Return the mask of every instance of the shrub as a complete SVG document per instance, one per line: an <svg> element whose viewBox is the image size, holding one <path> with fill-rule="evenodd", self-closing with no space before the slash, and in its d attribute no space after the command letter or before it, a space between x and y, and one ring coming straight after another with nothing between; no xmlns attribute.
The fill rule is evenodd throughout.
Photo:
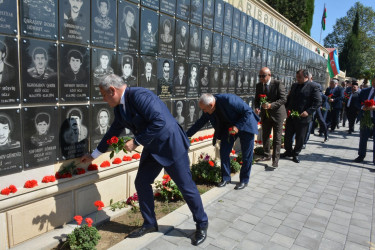
<svg viewBox="0 0 375 250"><path fill-rule="evenodd" d="M193 179L196 183L203 184L214 184L221 181L221 171L220 167L217 166L215 160L214 162L208 154L206 154L202 153L199 158L197 164L193 164L191 170L192 175Z"/></svg>
<svg viewBox="0 0 375 250"><path fill-rule="evenodd" d="M261 146L259 146L254 149L254 153L257 155L264 155L264 148Z"/></svg>
<svg viewBox="0 0 375 250"><path fill-rule="evenodd" d="M183 198L182 194L178 188L175 182L171 179L169 175L165 174L163 177L163 181L157 181L155 182L155 186L157 190L155 194L155 198L161 201L169 202L174 201L182 200Z"/></svg>
<svg viewBox="0 0 375 250"><path fill-rule="evenodd" d="M95 227L89 227L89 226L85 224L85 225L75 228L73 232L67 236L67 239L66 243L69 244L70 249L74 250L75 249L80 249L87 250L96 249L95 247L98 243L101 237L98 231Z"/></svg>
<svg viewBox="0 0 375 250"><path fill-rule="evenodd" d="M241 165L238 161L238 159L233 159L230 161L231 169L231 173L238 173L236 172L240 171L241 167Z"/></svg>

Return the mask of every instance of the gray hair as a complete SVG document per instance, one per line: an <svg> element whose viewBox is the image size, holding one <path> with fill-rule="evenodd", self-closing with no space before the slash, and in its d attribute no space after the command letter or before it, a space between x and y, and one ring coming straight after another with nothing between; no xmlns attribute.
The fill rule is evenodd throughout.
<svg viewBox="0 0 375 250"><path fill-rule="evenodd" d="M113 74L109 74L111 75L104 76L101 80L99 84L99 87L106 91L112 86L115 88L120 88L125 85L125 84L122 78L117 75Z"/></svg>
<svg viewBox="0 0 375 250"><path fill-rule="evenodd" d="M214 102L215 98L212 94L208 93L205 93L204 95L203 93L199 99L199 103L203 104L204 105L208 105Z"/></svg>

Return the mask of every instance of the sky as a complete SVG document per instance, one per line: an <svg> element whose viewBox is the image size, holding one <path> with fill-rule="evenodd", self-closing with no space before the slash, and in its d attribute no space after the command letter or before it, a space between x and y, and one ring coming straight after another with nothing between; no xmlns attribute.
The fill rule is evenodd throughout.
<svg viewBox="0 0 375 250"><path fill-rule="evenodd" d="M323 44L323 41L326 36L333 31L333 27L336 23L336 19L346 16L347 11L358 1L362 3L365 6L371 6L375 11L375 0L315 0L315 8L314 12L313 23L311 31L311 37L318 42L319 42L320 38L321 26L322 15L323 15L324 4L326 4L327 14L326 23L326 27L325 31L322 31L321 41L320 43Z"/></svg>

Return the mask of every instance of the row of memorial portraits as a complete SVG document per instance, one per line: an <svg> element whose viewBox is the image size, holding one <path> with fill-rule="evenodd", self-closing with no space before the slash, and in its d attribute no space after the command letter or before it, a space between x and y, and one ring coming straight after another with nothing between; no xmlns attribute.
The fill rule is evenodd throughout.
<svg viewBox="0 0 375 250"><path fill-rule="evenodd" d="M239 57L231 58L229 64L220 64L200 63L182 58L173 59L119 52L70 44L60 44L58 49L57 43L33 39L21 39L20 46L21 55L18 61L18 39L8 36L0 36L0 66L3 70L0 76L0 106L22 102L27 104L42 103L53 103L86 102L90 100L102 100L99 88L99 81L105 76L114 73L120 75L129 86L141 86L149 89L162 98L182 97L195 98L202 93L234 93L241 95L251 93L257 81L257 71L267 65L275 76L280 75L294 76L296 70L307 67L305 63L256 46L249 47L256 57L250 59L240 63ZM319 59L320 64L313 71L315 81L324 82L325 72L321 66L326 63L324 59ZM21 80L18 73L20 67ZM20 60L21 65L17 65Z"/></svg>
<svg viewBox="0 0 375 250"><path fill-rule="evenodd" d="M211 51L216 59L222 53L224 58L228 58L231 50L237 60L237 53L245 55L245 42L267 49L292 58L302 58L304 63L311 65L310 57L307 50L297 43L289 38L221 0L207 0L203 1L193 0L142 0L141 5L148 8L140 8L136 1L98 0L89 1L77 0L62 0L58 2L50 0L21 0L19 18L21 26L21 36L56 40L58 38L60 42L69 42L87 44L91 41L91 45L129 52L162 57L170 57L174 56L199 60L201 57L204 62L211 63ZM11 34L17 33L17 1L9 0L1 0L2 17L0 21L0 33ZM57 9L59 9L60 21L57 25ZM158 9L168 15L157 13ZM57 26L60 31L57 37ZM205 28L201 30L201 24Z"/></svg>

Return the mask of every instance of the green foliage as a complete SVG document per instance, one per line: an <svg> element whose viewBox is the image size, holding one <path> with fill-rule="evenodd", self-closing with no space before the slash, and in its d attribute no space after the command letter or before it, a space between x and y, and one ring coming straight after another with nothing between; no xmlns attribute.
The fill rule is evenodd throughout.
<svg viewBox="0 0 375 250"><path fill-rule="evenodd" d="M259 155L264 155L264 150L263 146L259 146L254 149L254 154Z"/></svg>
<svg viewBox="0 0 375 250"><path fill-rule="evenodd" d="M83 226L76 227L73 232L67 236L67 240L66 242L72 250L79 249L85 250L89 250L96 249L95 247L98 243L101 237L98 231L95 227L88 227L87 225L83 225Z"/></svg>
<svg viewBox="0 0 375 250"><path fill-rule="evenodd" d="M172 181L168 175L166 175L162 178L165 180L161 181L156 181L155 184L157 191L155 194L155 198L161 201L166 202L172 202L180 200L184 199L183 198L182 194L178 188L175 182L173 180Z"/></svg>
<svg viewBox="0 0 375 250"><path fill-rule="evenodd" d="M241 167L241 165L237 160L231 159L230 163L231 169L231 173L236 173L240 171Z"/></svg>
<svg viewBox="0 0 375 250"><path fill-rule="evenodd" d="M110 146L112 148L112 152L110 154L110 159L112 159L113 158L115 154L117 154L121 151L125 152L123 153L128 153L125 149L124 147L126 143L127 142L133 138L126 136L124 137L122 137L118 138L118 142L116 143L111 143Z"/></svg>
<svg viewBox="0 0 375 250"><path fill-rule="evenodd" d="M120 209L128 207L128 204L127 206L126 201L120 201L113 203L113 199L111 199L110 202L110 209L111 211L115 211L116 209Z"/></svg>
<svg viewBox="0 0 375 250"><path fill-rule="evenodd" d="M197 164L193 164L191 169L192 177L195 182L199 184L214 184L221 181L221 169L216 164L216 162L212 161L208 156L208 159L202 157ZM213 166L210 165L210 162L212 162Z"/></svg>

